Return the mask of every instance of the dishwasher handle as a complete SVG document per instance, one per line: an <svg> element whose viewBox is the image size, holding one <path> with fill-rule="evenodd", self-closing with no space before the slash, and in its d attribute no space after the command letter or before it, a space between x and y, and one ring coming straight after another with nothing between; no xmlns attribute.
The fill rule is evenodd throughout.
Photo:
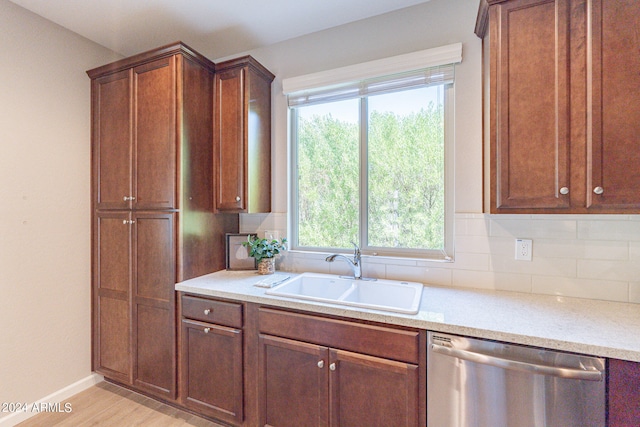
<svg viewBox="0 0 640 427"><path fill-rule="evenodd" d="M456 349L435 344L431 344L432 351L440 354L457 358L469 361L488 365L505 369L521 371L536 374L553 376L570 379L593 381L603 381L603 373L597 369L593 370L587 370L557 367L528 363L464 350Z"/></svg>

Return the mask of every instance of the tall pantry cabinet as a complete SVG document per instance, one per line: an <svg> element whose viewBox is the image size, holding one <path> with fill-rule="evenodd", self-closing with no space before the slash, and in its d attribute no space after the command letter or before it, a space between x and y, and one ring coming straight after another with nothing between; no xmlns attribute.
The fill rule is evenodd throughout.
<svg viewBox="0 0 640 427"><path fill-rule="evenodd" d="M92 202L93 212L92 237L93 289L93 369L105 377L168 400L175 400L177 391L175 283L224 268L224 233L238 231L238 215L214 215L213 186L213 96L214 64L182 43L177 43L88 71L91 81L92 101Z"/></svg>

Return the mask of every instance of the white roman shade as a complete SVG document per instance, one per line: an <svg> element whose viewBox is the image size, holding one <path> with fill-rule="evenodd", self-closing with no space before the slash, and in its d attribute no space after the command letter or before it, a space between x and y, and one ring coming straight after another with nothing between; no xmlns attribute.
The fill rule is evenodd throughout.
<svg viewBox="0 0 640 427"><path fill-rule="evenodd" d="M376 94L436 84L452 83L454 76L454 64L462 62L462 43L457 43L450 45L411 53L297 77L283 79L283 92L287 96L289 106L307 105Z"/></svg>

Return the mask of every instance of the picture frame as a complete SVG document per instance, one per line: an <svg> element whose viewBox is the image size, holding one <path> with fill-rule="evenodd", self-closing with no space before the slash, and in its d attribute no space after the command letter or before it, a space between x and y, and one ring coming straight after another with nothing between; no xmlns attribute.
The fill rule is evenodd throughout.
<svg viewBox="0 0 640 427"><path fill-rule="evenodd" d="M257 266L254 258L249 256L248 248L244 247L241 243L249 240L247 239L257 237L257 233L226 233L226 270L256 270Z"/></svg>

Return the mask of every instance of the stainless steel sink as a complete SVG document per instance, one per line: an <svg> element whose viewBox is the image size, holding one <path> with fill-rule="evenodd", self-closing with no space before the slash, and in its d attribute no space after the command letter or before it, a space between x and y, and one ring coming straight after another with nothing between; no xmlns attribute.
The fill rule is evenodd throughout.
<svg viewBox="0 0 640 427"><path fill-rule="evenodd" d="M422 283L385 280L367 281L350 279L334 275L314 273L303 273L265 292L266 294L292 298L317 301L408 314L416 314L419 310L423 287Z"/></svg>

